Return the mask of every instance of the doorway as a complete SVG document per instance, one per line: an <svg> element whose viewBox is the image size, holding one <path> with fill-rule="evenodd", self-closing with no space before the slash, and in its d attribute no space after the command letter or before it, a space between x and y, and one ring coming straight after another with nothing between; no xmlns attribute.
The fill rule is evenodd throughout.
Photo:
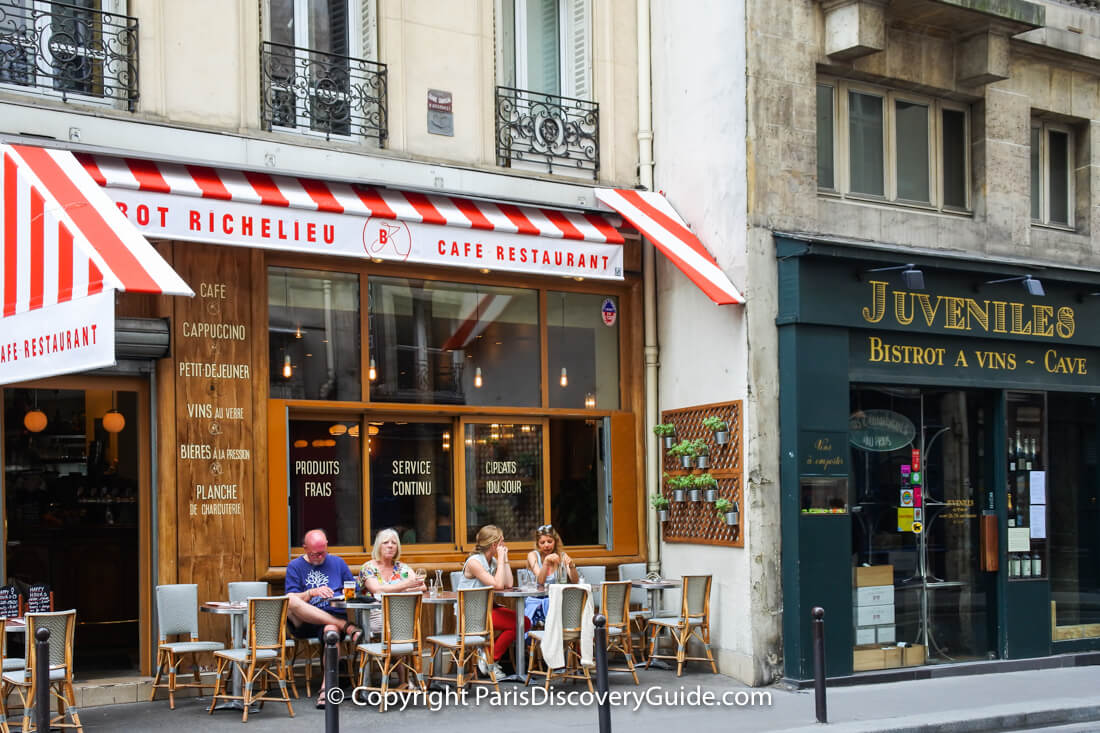
<svg viewBox="0 0 1100 733"><path fill-rule="evenodd" d="M148 498L149 494L148 388L142 379L79 376L3 388L3 449L2 454L5 521L5 581L24 594L29 586L49 586L55 610L77 609L74 661L83 679L139 673L149 644L141 632L149 613L148 552L141 549L149 546Z"/></svg>
<svg viewBox="0 0 1100 733"><path fill-rule="evenodd" d="M892 565L895 630L897 641L924 645L928 664L995 658L994 574L980 570L980 514L993 506L993 434L990 428L996 394L990 391L872 385L852 385L851 400L852 425L874 423L866 417L874 414L882 431L864 443L853 437L851 450L853 565Z"/></svg>

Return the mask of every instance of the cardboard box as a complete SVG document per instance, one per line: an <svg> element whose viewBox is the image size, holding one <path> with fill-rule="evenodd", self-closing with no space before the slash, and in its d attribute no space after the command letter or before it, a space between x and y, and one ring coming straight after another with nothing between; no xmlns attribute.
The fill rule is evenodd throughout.
<svg viewBox="0 0 1100 733"><path fill-rule="evenodd" d="M855 602L855 606L867 606L891 604L894 602L894 587L891 585L881 585L879 586L870 586L858 587L854 589Z"/></svg>
<svg viewBox="0 0 1100 733"><path fill-rule="evenodd" d="M925 663L926 650L924 645L916 644L911 646L903 648L903 666L919 666Z"/></svg>
<svg viewBox="0 0 1100 733"><path fill-rule="evenodd" d="M855 568L854 587L879 586L893 586L893 565L879 565L877 566L860 566Z"/></svg>
<svg viewBox="0 0 1100 733"><path fill-rule="evenodd" d="M885 669L885 656L882 648L877 647L863 648L856 647L853 651L853 671L864 671L881 669Z"/></svg>
<svg viewBox="0 0 1100 733"><path fill-rule="evenodd" d="M903 660L903 648L895 646L883 647L884 665L885 668L897 668L902 666Z"/></svg>
<svg viewBox="0 0 1100 733"><path fill-rule="evenodd" d="M864 626L894 625L895 621L894 605L869 606L856 607L856 626Z"/></svg>
<svg viewBox="0 0 1100 733"><path fill-rule="evenodd" d="M876 627L876 637L875 641L880 644L892 644L896 642L896 627L892 625L885 625Z"/></svg>
<svg viewBox="0 0 1100 733"><path fill-rule="evenodd" d="M856 630L855 641L856 645L874 645L877 641L877 627L857 627Z"/></svg>

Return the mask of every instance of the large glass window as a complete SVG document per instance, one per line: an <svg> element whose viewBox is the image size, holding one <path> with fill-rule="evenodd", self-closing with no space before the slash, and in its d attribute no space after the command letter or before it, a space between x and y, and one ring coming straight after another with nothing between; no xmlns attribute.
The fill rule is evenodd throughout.
<svg viewBox="0 0 1100 733"><path fill-rule="evenodd" d="M361 354L358 275L353 274L272 267L268 273L270 393L272 398L358 401L362 395L360 364Z"/></svg>
<svg viewBox="0 0 1100 733"><path fill-rule="evenodd" d="M375 401L505 406L535 406L540 404L538 294L533 290L395 278L371 278L369 282L371 399Z"/></svg>
<svg viewBox="0 0 1100 733"><path fill-rule="evenodd" d="M1031 131L1031 218L1037 223L1069 227L1074 226L1073 143L1069 127L1033 120Z"/></svg>
<svg viewBox="0 0 1100 733"><path fill-rule="evenodd" d="M452 427L450 422L417 422L371 421L368 426L368 441L371 494L371 537L386 528L395 528L404 544L423 543L454 543L452 492Z"/></svg>
<svg viewBox="0 0 1100 733"><path fill-rule="evenodd" d="M1052 605L1057 626L1100 625L1100 521L1100 475L1097 470L1100 441L1097 426L1100 421L1100 401L1096 395L1050 393L1048 397L1049 419L1049 479L1046 483L1048 494L1049 555ZM1094 626L1088 636L1098 635Z"/></svg>
<svg viewBox="0 0 1100 733"><path fill-rule="evenodd" d="M592 294L547 292L547 334L549 358L550 406L557 408L585 408L617 409L619 405L619 327L617 298Z"/></svg>
<svg viewBox="0 0 1100 733"><path fill-rule="evenodd" d="M332 546L362 546L362 483L360 425L357 421L332 419L291 419L289 423L290 515L291 544L297 545L306 531L317 528L324 529Z"/></svg>
<svg viewBox="0 0 1100 733"><path fill-rule="evenodd" d="M550 520L567 545L608 545L610 536L610 461L608 455L609 427L607 420L562 419L549 421Z"/></svg>
<svg viewBox="0 0 1100 733"><path fill-rule="evenodd" d="M543 523L543 428L541 424L507 423L467 423L464 432L467 542L473 543L479 528L487 524L496 524L508 540L528 541L536 527Z"/></svg>

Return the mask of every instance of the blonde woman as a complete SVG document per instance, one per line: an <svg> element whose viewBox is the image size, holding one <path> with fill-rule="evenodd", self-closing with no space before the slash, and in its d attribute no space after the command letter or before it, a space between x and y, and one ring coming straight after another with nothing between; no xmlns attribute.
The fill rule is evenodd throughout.
<svg viewBox="0 0 1100 733"><path fill-rule="evenodd" d="M388 592L425 591L425 584L412 568L400 561L401 545L399 536L395 530L387 528L380 531L376 536L372 549L372 559L363 564L359 576L360 585L369 593L376 596ZM373 633L380 631L382 623L381 610L375 609L371 611L371 625Z"/></svg>
<svg viewBox="0 0 1100 733"><path fill-rule="evenodd" d="M508 550L501 531L496 525L486 525L480 529L476 537L475 552L468 557L463 566L462 576L457 589L489 587L499 590L512 587L514 580L508 557ZM516 629L516 616L513 610L500 606L493 606L492 617L494 630L498 632L493 645L494 672L498 680L502 675L502 671L496 662L505 655L509 647L515 639ZM479 669L487 674L487 667L479 659ZM530 629L530 622L525 618L525 628Z"/></svg>

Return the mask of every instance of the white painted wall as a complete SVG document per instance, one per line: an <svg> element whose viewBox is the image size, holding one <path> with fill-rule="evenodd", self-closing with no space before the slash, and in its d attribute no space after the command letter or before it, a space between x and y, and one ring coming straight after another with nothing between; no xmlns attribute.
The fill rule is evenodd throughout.
<svg viewBox="0 0 1100 733"><path fill-rule="evenodd" d="M655 183L689 224L733 282L751 301L753 284L747 281L746 116L745 6L743 0L694 0L690 3L654 0L652 10ZM662 411L697 404L742 399L747 410L748 369L745 306L716 306L670 262L658 254L658 335L660 351L659 400ZM662 573L671 576L694 573L712 573L712 643L722 672L749 683L763 683L753 653L752 585L750 564L753 518L748 502L743 502L746 549L662 543ZM667 594L666 605L678 602L675 594Z"/></svg>

